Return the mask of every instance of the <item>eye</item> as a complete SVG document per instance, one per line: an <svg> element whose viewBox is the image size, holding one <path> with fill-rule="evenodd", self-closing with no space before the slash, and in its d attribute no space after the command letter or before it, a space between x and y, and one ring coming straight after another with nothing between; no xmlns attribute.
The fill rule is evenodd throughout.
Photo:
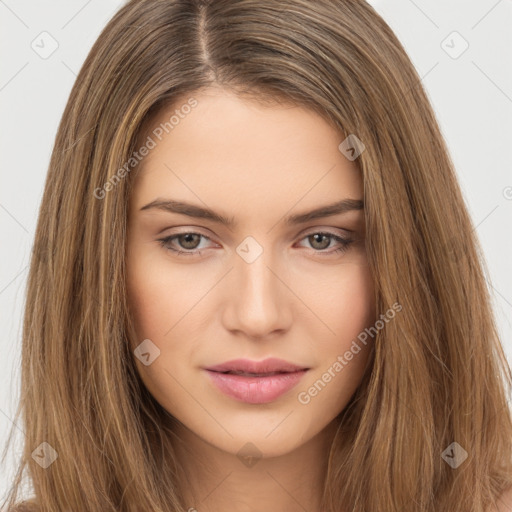
<svg viewBox="0 0 512 512"><path fill-rule="evenodd" d="M345 238L330 232L324 232L322 231L309 234L300 241L307 240L311 248L314 252L324 255L339 254L345 252L354 241L353 239ZM208 237L196 232L185 232L178 234L172 235L158 240L165 249L173 252L180 256L185 255L192 256L201 254L200 248L208 248L200 246L201 239L210 240ZM332 248L331 242L336 242L338 246L335 250L325 251L325 249ZM175 244L178 244L177 249Z"/></svg>
<svg viewBox="0 0 512 512"><path fill-rule="evenodd" d="M187 232L169 236L158 240L165 249L178 253L178 255L184 254L185 255L199 255L202 253L198 250L196 251L199 245L198 242L203 238L209 241L209 238L199 233L193 232ZM177 240L182 248L187 250L183 251L179 249L177 249L171 245L174 240Z"/></svg>
<svg viewBox="0 0 512 512"><path fill-rule="evenodd" d="M328 255L333 254L337 254L345 252L354 240L352 239L345 238L330 232L316 232L308 234L303 240L307 240L312 248L318 253ZM332 247L330 243L333 241L337 242L339 248L325 252L325 249Z"/></svg>

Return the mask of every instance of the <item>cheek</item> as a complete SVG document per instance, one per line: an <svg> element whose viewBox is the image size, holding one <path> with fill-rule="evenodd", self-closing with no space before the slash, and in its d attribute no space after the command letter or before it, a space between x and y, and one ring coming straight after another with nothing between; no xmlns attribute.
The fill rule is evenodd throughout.
<svg viewBox="0 0 512 512"><path fill-rule="evenodd" d="M140 250L132 252L127 259L127 290L131 316L135 324L138 338L143 339L148 338L158 340L165 339L166 335L186 312L183 306L190 303L194 300L193 286L193 276L182 269L173 269L163 257L156 257L154 252Z"/></svg>
<svg viewBox="0 0 512 512"><path fill-rule="evenodd" d="M342 410L361 382L372 344L372 338L364 333L365 329L373 325L375 318L375 308L374 289L368 265L351 265L335 273L331 273L330 279L324 281L323 293L316 294L312 299L312 308L324 322L316 330L323 335L315 337L316 366L310 377L299 390L297 397L301 405L314 408L314 412L328 421Z"/></svg>
<svg viewBox="0 0 512 512"><path fill-rule="evenodd" d="M155 258L141 252L140 254L132 254L127 260L126 282L130 314L134 324L136 339L130 340L132 351L137 355L137 347L145 340L152 340L149 350L154 358L149 365L144 364L138 357L134 358L138 372L147 389L168 411L182 410L183 402L187 396L176 383L186 380L179 372L191 364L190 358L191 344L183 343L183 330L187 325L186 313L195 297L190 297L190 278L183 271L177 272L164 262L157 262Z"/></svg>
<svg viewBox="0 0 512 512"><path fill-rule="evenodd" d="M328 279L323 279L323 285L312 298L316 301L317 311L322 314L322 319L326 325L326 335L324 339L328 340L328 345L340 349L348 342L374 321L375 311L375 303L373 282L367 265L348 265L337 272L331 272Z"/></svg>
<svg viewBox="0 0 512 512"><path fill-rule="evenodd" d="M331 337L332 341L326 349L332 362L338 360L338 356L343 355L343 370L339 373L345 373L345 377L357 381L362 377L372 343L372 339L365 331L375 323L375 300L373 283L368 266L355 266L352 270L344 279L337 283L337 292L332 291L334 299L331 303L335 306L330 309L332 328L336 335Z"/></svg>

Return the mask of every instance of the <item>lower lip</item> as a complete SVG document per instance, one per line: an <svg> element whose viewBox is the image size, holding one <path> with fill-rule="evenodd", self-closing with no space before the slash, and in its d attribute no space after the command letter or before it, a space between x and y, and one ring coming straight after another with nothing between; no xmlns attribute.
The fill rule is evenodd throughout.
<svg viewBox="0 0 512 512"><path fill-rule="evenodd" d="M307 370L272 375L260 377L252 377L230 374L226 374L209 370L206 370L215 385L225 394L230 397L245 403L259 404L272 402L298 384L300 380L305 374Z"/></svg>

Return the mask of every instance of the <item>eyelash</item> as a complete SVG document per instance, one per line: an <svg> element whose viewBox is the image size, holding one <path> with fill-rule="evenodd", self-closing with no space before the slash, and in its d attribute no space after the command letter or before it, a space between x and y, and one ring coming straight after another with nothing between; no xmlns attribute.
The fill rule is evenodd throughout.
<svg viewBox="0 0 512 512"><path fill-rule="evenodd" d="M308 234L301 239L302 240L314 235L322 235L332 239L341 244L342 246L332 251L327 252L324 250L319 250L311 249L316 253L323 255L341 254L345 252L354 241L355 240L341 237L330 232L318 231L320 232L313 232ZM175 249L168 245L172 241L177 238L184 235L198 235L207 240L211 240L207 237L198 232L184 232L166 237L158 240L163 248L176 254L179 256L183 255L192 256L196 255L201 256L201 250L194 250L184 251L177 249Z"/></svg>

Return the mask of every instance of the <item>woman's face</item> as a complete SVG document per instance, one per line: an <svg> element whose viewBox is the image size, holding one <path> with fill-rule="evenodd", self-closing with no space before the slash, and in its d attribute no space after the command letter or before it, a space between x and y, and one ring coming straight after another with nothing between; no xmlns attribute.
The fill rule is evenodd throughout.
<svg viewBox="0 0 512 512"><path fill-rule="evenodd" d="M374 320L373 286L364 248L364 211L359 208L322 216L305 214L347 199L363 200L362 181L355 162L347 159L338 147L345 138L318 115L298 106L264 106L216 88L190 97L159 115L141 140L148 149L135 180L129 210L127 246L127 284L129 303L138 339L131 340L140 377L156 400L183 424L188 434L234 455L250 441L265 457L288 453L322 432L344 408L361 381L370 348L371 337L363 344L358 337ZM270 358L279 358L299 369L279 363L275 366L249 366ZM247 368L237 363L213 371L208 369L240 358L247 361ZM343 240L354 240L345 246Z"/></svg>

